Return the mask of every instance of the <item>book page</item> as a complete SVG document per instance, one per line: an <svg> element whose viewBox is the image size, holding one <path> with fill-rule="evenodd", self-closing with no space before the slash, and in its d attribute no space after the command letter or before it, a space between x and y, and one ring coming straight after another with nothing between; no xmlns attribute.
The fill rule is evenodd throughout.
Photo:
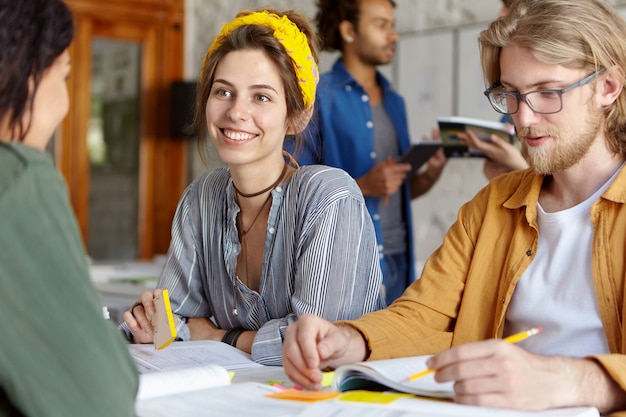
<svg viewBox="0 0 626 417"><path fill-rule="evenodd" d="M525 411L506 409L489 408L465 405L442 401L415 398L399 399L390 403L380 404L335 400L315 403L301 412L296 417L399 417L422 417L426 416L447 417L600 417L598 409L591 407L559 408L542 411Z"/></svg>
<svg viewBox="0 0 626 417"><path fill-rule="evenodd" d="M406 380L409 376L428 369L425 362L431 355L362 362L354 364L341 366L335 371L334 385L338 390L365 389L363 377L369 380L398 391L427 396L449 398L453 396L453 383L439 383L435 381L433 373L411 381Z"/></svg>
<svg viewBox="0 0 626 417"><path fill-rule="evenodd" d="M210 364L217 364L228 370L263 366L252 361L251 356L238 349L221 342L205 340L196 341L174 342L166 349L157 351L152 344L129 344L129 350L135 361L140 373L145 373Z"/></svg>
<svg viewBox="0 0 626 417"><path fill-rule="evenodd" d="M308 406L307 402L278 400L265 397L265 394L278 391L270 385L254 382L242 383L170 395L151 399L147 401L143 400L136 403L136 417L169 417L173 416L180 417L228 416L269 417L293 417Z"/></svg>
<svg viewBox="0 0 626 417"><path fill-rule="evenodd" d="M139 387L137 396L137 400L142 400L167 395L171 395L183 392L205 389L217 386L230 384L230 376L224 367L213 364L209 364L195 367L190 367L179 369L141 374L139 380Z"/></svg>

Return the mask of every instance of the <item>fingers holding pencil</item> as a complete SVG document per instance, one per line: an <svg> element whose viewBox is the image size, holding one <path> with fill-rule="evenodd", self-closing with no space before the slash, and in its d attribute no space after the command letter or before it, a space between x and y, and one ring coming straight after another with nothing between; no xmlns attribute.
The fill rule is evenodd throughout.
<svg viewBox="0 0 626 417"><path fill-rule="evenodd" d="M512 344L519 342L537 334L541 332L541 325L533 328L511 335L503 339L503 341ZM407 377L405 381L410 381L418 379L431 373L440 368L432 365L432 362L437 360L433 359L428 361L429 368L423 371L414 374ZM476 343L482 343L481 341Z"/></svg>
<svg viewBox="0 0 626 417"><path fill-rule="evenodd" d="M492 406L503 406L507 401L511 401L519 394L529 388L523 384L536 379L537 374L545 371L542 364L545 360L543 356L533 354L514 344L540 332L541 328L533 328L521 333L515 334L503 339L493 339L459 345L435 355L427 361L429 370L422 373L436 372L434 377L437 382L454 382L455 401L467 404L485 404L493 400ZM417 375L410 377L416 379Z"/></svg>

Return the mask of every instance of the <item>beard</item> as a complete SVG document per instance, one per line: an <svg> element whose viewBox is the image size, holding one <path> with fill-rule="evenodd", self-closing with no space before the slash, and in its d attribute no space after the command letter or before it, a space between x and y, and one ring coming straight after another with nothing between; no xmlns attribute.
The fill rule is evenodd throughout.
<svg viewBox="0 0 626 417"><path fill-rule="evenodd" d="M389 58L381 51L385 48L378 48L374 47L369 44L365 44L363 45L359 45L357 53L361 61L366 64L375 67L389 64L393 58Z"/></svg>
<svg viewBox="0 0 626 417"><path fill-rule="evenodd" d="M517 134L522 146L522 154L534 171L540 174L547 175L570 168L578 163L588 152L601 129L603 120L601 111L591 111L583 122L584 128L575 134L570 128L563 131L555 130L541 131L534 128L526 127L519 130ZM538 147L529 147L523 139L526 136L549 136L554 140Z"/></svg>

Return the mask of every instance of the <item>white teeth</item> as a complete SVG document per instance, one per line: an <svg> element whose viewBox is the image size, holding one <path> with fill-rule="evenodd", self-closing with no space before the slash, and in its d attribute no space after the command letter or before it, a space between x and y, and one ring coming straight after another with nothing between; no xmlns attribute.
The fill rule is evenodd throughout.
<svg viewBox="0 0 626 417"><path fill-rule="evenodd" d="M248 140L254 137L255 136L250 134L239 132L235 132L227 130L224 130L223 132L225 136L232 140L241 141Z"/></svg>

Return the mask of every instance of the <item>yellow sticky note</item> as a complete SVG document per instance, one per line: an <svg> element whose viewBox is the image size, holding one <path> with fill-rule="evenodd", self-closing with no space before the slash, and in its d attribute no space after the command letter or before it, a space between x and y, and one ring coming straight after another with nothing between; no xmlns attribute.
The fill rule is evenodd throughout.
<svg viewBox="0 0 626 417"><path fill-rule="evenodd" d="M400 398L409 398L414 397L410 394L387 392L381 392L358 390L354 391L350 391L343 393L339 399L343 401L363 402L368 403L389 403L394 401Z"/></svg>
<svg viewBox="0 0 626 417"><path fill-rule="evenodd" d="M322 381L321 383L322 387L329 387L333 384L332 383L334 376L334 371L329 371L331 372L324 372L323 375Z"/></svg>
<svg viewBox="0 0 626 417"><path fill-rule="evenodd" d="M334 398L340 395L340 392L316 391L312 391L298 390L293 388L282 391L266 394L265 395L266 397L279 399L301 401L310 402L326 400Z"/></svg>
<svg viewBox="0 0 626 417"><path fill-rule="evenodd" d="M153 338L155 347L158 351L166 347L175 339L177 334L171 307L169 297L168 290L164 289L154 300L156 313L152 319L152 323L154 330Z"/></svg>

